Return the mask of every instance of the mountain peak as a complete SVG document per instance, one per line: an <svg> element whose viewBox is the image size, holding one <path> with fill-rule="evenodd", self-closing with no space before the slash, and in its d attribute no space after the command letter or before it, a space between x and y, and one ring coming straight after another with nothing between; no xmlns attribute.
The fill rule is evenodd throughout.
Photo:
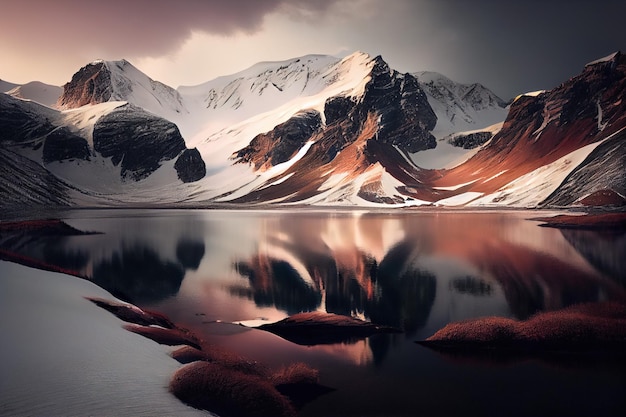
<svg viewBox="0 0 626 417"><path fill-rule="evenodd" d="M56 105L62 109L76 108L91 104L96 104L111 101L126 101L159 115L186 112L179 93L170 87L153 80L125 59L111 61L97 60L90 63L75 73L70 81L63 86L63 92Z"/></svg>

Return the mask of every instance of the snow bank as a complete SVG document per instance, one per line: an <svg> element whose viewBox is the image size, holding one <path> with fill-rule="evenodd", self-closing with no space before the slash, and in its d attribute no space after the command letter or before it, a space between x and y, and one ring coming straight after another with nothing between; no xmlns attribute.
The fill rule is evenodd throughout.
<svg viewBox="0 0 626 417"><path fill-rule="evenodd" d="M109 293L87 281L55 273L37 270L2 261L0 265L0 313L4 319L0 323L0 350L3 354L0 363L0 415L37 415L56 416L69 415L134 416L173 415L181 416L210 415L185 406L166 390L170 376L180 365L168 355L168 349L140 336L124 330L117 318L88 301L85 296L113 299Z"/></svg>

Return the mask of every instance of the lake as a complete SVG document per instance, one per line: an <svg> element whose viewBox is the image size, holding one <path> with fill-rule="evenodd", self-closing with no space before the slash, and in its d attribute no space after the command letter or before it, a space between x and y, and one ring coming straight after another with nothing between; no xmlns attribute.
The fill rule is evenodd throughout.
<svg viewBox="0 0 626 417"><path fill-rule="evenodd" d="M581 302L626 300L626 235L541 227L532 218L553 213L533 211L479 211L425 210L378 211L308 209L286 210L73 210L57 213L58 217L77 229L100 234L23 239L14 251L81 274L117 297L148 309L161 312L211 343L218 344L273 367L301 361L320 371L320 383L335 390L304 406L301 416L465 416L469 415L518 416L552 416L625 415L626 376L621 364L595 357L556 355L549 357L447 356L416 344L451 322L485 316L499 316L523 320L538 312L556 310ZM399 334L381 334L347 343L300 346L263 331L232 324L272 322L303 311L323 311L351 316L404 330Z"/></svg>

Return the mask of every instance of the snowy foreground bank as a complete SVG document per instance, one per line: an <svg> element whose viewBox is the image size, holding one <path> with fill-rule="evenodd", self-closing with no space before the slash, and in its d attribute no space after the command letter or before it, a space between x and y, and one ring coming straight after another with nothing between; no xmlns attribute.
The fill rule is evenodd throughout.
<svg viewBox="0 0 626 417"><path fill-rule="evenodd" d="M181 365L168 355L171 349L123 329L121 321L83 297L113 298L108 292L87 281L61 274L37 270L0 260L3 273L0 277L0 354L0 415L23 416L143 416L166 415L187 416L212 415L184 405L168 391L169 378Z"/></svg>

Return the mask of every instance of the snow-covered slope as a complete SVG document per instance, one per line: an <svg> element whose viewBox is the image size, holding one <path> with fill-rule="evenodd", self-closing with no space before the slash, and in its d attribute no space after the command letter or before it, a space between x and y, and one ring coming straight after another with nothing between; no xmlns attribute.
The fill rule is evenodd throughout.
<svg viewBox="0 0 626 417"><path fill-rule="evenodd" d="M285 61L259 63L241 72L219 78L197 86L189 87L179 87L178 91L194 114L180 122L182 132L191 146L197 146L203 142L246 129L251 138L257 134L270 130L302 109L313 108L321 110L327 98L337 95L357 96L361 94L373 65L371 56L363 53L355 53L343 59L322 55L309 55ZM240 142L238 146L243 148L247 143Z"/></svg>

